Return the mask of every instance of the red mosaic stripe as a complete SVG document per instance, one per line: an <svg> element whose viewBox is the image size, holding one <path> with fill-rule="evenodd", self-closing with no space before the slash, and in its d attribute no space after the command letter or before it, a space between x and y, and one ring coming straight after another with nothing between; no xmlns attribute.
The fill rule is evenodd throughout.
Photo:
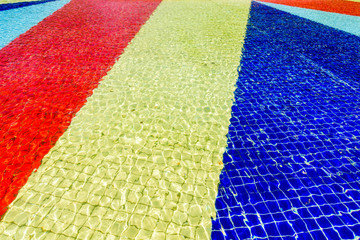
<svg viewBox="0 0 360 240"><path fill-rule="evenodd" d="M0 216L4 214L8 206L15 198L19 190L26 182L33 170L39 167L43 158L70 124L71 120L84 104L101 79L108 71L115 61L162 0L72 0L72 1L5 47L0 50L0 198Z"/></svg>
<svg viewBox="0 0 360 240"><path fill-rule="evenodd" d="M358 2L349 1L345 0L258 0L261 2L266 2L286 5L291 6L311 9L337 13L351 15L356 16L360 16L360 3Z"/></svg>

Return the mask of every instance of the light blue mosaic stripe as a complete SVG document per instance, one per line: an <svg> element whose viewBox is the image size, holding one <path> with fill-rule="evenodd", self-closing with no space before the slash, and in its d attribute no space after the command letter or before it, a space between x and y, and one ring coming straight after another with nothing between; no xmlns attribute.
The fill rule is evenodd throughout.
<svg viewBox="0 0 360 240"><path fill-rule="evenodd" d="M353 34L360 37L360 17L328 12L316 10L308 9L277 4L261 2L263 4L275 8L279 10L284 11L297 16L308 19L315 22L331 27Z"/></svg>
<svg viewBox="0 0 360 240"><path fill-rule="evenodd" d="M7 45L16 38L27 31L32 27L36 25L45 18L53 13L62 7L66 4L70 2L70 0L59 0L57 1L51 2L19 8L2 11L0 11L0 49Z"/></svg>

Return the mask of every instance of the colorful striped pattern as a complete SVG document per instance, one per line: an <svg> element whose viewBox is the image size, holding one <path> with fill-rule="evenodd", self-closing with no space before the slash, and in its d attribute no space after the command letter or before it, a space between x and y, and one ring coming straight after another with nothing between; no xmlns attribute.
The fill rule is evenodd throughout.
<svg viewBox="0 0 360 240"><path fill-rule="evenodd" d="M41 160L67 128L75 114L85 103L87 98L97 86L99 81L107 72L126 46L159 3L161 1L110 1L96 0L91 2L84 0L73 0L73 1L22 35L0 50L0 123L0 134L2 138L0 145L0 152L1 158L0 169L6 169L0 180L0 215L6 211L6 207L15 197L20 187L24 185L33 170L39 167ZM107 11L106 15L101 11Z"/></svg>
<svg viewBox="0 0 360 240"><path fill-rule="evenodd" d="M123 237L143 239L179 239L184 238L209 239L211 232L211 217L215 217L214 203L217 192L218 177L222 167L222 156L226 142L226 136L230 115L236 72L248 17L250 1L177 1L167 0L162 2L97 88L74 118L66 131L59 139L19 193L0 223L0 233L10 236L16 233L20 236L78 238L88 236L94 239ZM59 59L70 67L57 68L58 76L79 76L64 86L59 94L52 92L54 102L46 101L49 108L61 100L71 102L83 96L81 89L85 83L95 87L99 77L92 72L85 74L66 74L67 69L78 69L74 61L84 60L80 65L82 71L84 63L104 65L103 61L112 56L104 47L97 47L77 35L70 41L81 41L95 56L74 56L75 60L67 61L60 54ZM73 1L43 22L62 14L61 18L81 1ZM83 24L76 24L70 29L72 33L84 29ZM69 122L75 111L66 106L63 111L72 111L66 118ZM108 1L113 11L125 8ZM121 46L121 39L112 38L107 41ZM99 21L91 25L98 28L107 22ZM100 10L105 7L88 5L89 9ZM44 134L46 140L50 136L48 128ZM56 81L47 88L56 89ZM51 121L64 119L64 114ZM149 1L133 1L132 2L149 3ZM117 29L109 29L114 35ZM83 80L84 75L93 78ZM82 45L77 54L82 54ZM66 41L65 46L74 45ZM75 85L78 93L74 95ZM39 77L51 78L45 75Z"/></svg>
<svg viewBox="0 0 360 240"><path fill-rule="evenodd" d="M333 1L315 0L265 0L260 2L247 0L71 0L58 0L51 2L38 1L36 5L17 7L0 12L0 29L6 29L0 37L0 154L0 209L0 239L206 239L355 239L360 237L360 173L358 169L360 152L359 91L360 67L359 2L340 0Z"/></svg>

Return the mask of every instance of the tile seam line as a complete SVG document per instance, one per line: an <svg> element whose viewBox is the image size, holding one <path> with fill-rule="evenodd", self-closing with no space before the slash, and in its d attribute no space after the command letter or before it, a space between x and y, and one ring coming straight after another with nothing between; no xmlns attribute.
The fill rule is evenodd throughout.
<svg viewBox="0 0 360 240"><path fill-rule="evenodd" d="M237 87L237 81L239 77L239 73L241 70L241 66L242 56L245 49L244 47L248 30L249 21L250 19L250 15L252 8L253 4L251 3L255 1L256 0L251 0L249 7L247 10L248 11L246 19L247 22L245 26L245 30L244 35L242 39L243 43L240 51L240 55L238 58L238 66L233 70L237 72L237 75L234 80L234 90L232 93L232 103L230 107L230 118L228 119L227 134L229 134L231 123L231 119L233 114L231 108L234 106ZM214 201L215 209L216 213L214 217L211 218L211 223L212 227L211 232L218 231L213 229L213 222L221 218L218 214L218 210L220 210L216 208L216 202L220 192L221 181L220 177L224 172L228 176L228 172L224 163L223 167L220 171L218 177L218 184L216 188L216 195ZM229 139L226 139L226 145L224 151L222 155L222 162L224 159L224 155L227 151L229 148L228 143ZM232 181L230 181L232 187L234 188ZM226 233L222 233L225 235L226 237ZM211 237L210 235L210 239L214 239ZM248 228L249 230L250 232L250 228ZM238 236L237 232L236 235Z"/></svg>

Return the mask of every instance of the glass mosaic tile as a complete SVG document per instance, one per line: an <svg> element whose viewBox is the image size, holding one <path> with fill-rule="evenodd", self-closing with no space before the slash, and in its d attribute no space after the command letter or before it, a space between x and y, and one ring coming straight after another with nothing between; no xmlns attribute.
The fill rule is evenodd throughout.
<svg viewBox="0 0 360 240"><path fill-rule="evenodd" d="M218 196L216 201L217 219L213 221L212 239L353 239L359 236L360 190L359 160L360 148L359 90L360 68L360 38L342 31L280 11L257 2L252 2L241 63L238 69L239 75L228 136L228 146L224 155L224 168L221 173Z"/></svg>
<svg viewBox="0 0 360 240"><path fill-rule="evenodd" d="M0 240L17 239L153 239L157 240L204 239L224 240L263 239L283 240L360 239L360 176L359 172L360 142L359 94L360 64L360 0L261 0L9 0L0 0Z"/></svg>

